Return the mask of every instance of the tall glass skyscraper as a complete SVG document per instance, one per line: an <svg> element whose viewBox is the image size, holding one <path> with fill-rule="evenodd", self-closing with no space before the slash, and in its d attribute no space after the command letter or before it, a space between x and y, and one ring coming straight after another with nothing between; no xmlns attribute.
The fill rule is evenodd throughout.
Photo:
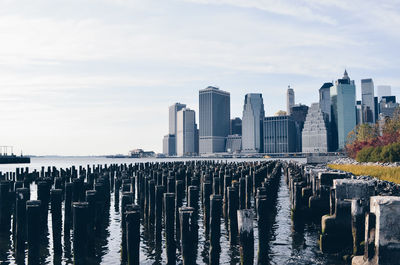
<svg viewBox="0 0 400 265"><path fill-rule="evenodd" d="M255 93L251 93L245 95L242 123L242 151L247 152L263 152L263 124L265 115L262 94Z"/></svg>
<svg viewBox="0 0 400 265"><path fill-rule="evenodd" d="M330 88L330 92L332 108L333 138L333 150L338 149L344 149L347 139L348 133L354 129L356 125L356 90L354 80L350 80L346 70L342 79L338 79L335 83L335 85Z"/></svg>
<svg viewBox="0 0 400 265"><path fill-rule="evenodd" d="M230 131L230 93L221 90L215 87L210 86L199 91L199 150L200 154L206 154L220 152L225 152L225 141Z"/></svg>
<svg viewBox="0 0 400 265"><path fill-rule="evenodd" d="M178 111L177 116L177 134L176 138L177 152L177 156L192 155L196 153L196 134L197 127L195 119L195 111L185 108Z"/></svg>
<svg viewBox="0 0 400 265"><path fill-rule="evenodd" d="M374 84L372 79L362 79L361 82L362 102L362 122L365 123L375 123L375 114L374 93Z"/></svg>
<svg viewBox="0 0 400 265"><path fill-rule="evenodd" d="M287 115L290 115L291 113L291 109L295 104L295 97L294 90L288 86L287 93Z"/></svg>

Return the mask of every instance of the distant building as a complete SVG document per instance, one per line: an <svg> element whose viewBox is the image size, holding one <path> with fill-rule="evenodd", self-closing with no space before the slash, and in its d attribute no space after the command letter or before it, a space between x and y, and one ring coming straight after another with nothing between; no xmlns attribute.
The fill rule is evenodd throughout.
<svg viewBox="0 0 400 265"><path fill-rule="evenodd" d="M130 158L131 157L136 158L140 158L155 157L155 152L153 151L145 151L142 149L136 149L129 151Z"/></svg>
<svg viewBox="0 0 400 265"><path fill-rule="evenodd" d="M287 115L290 115L291 108L295 105L295 94L293 89L288 86L287 93Z"/></svg>
<svg viewBox="0 0 400 265"><path fill-rule="evenodd" d="M192 155L196 155L196 134L197 127L195 119L195 111L185 108L178 111L177 116L177 137L176 135L177 155L179 156Z"/></svg>
<svg viewBox="0 0 400 265"><path fill-rule="evenodd" d="M169 134L171 135L175 135L175 153L171 155L176 155L177 145L176 147L176 142L177 124L177 112L184 108L186 108L186 104L176 103L169 107Z"/></svg>
<svg viewBox="0 0 400 265"><path fill-rule="evenodd" d="M379 102L382 98L382 97L386 96L390 96L392 95L391 92L391 86L385 85L381 85L377 87L378 94L378 98Z"/></svg>
<svg viewBox="0 0 400 265"><path fill-rule="evenodd" d="M362 109L363 113L362 120L363 123L375 123L375 114L374 93L374 85L373 81L370 77L369 79L362 79L361 82L362 103Z"/></svg>
<svg viewBox="0 0 400 265"><path fill-rule="evenodd" d="M242 120L240 118L236 117L237 118L231 119L230 126L230 135L236 135L234 134L241 135L242 135Z"/></svg>
<svg viewBox="0 0 400 265"><path fill-rule="evenodd" d="M338 79L335 83L335 85L331 87L330 92L332 108L332 118L333 146L333 150L339 149L340 150L344 148L347 140L348 133L354 129L356 125L356 90L355 86L354 81L350 79L346 70L342 79Z"/></svg>
<svg viewBox="0 0 400 265"><path fill-rule="evenodd" d="M241 136L237 134L233 135L228 135L226 141L226 148L225 152L232 153L237 153L241 151L242 147L242 136Z"/></svg>
<svg viewBox="0 0 400 265"><path fill-rule="evenodd" d="M163 154L170 156L176 155L176 150L175 148L176 144L176 140L175 135L171 134L167 134L169 135L165 135L163 139Z"/></svg>
<svg viewBox="0 0 400 265"><path fill-rule="evenodd" d="M291 115L290 115L295 124L296 132L296 152L301 152L302 150L302 132L304 124L309 108L308 106L300 104L296 105L291 108Z"/></svg>
<svg viewBox="0 0 400 265"><path fill-rule="evenodd" d="M274 115L275 116L287 116L288 115L286 111L281 110L277 111Z"/></svg>
<svg viewBox="0 0 400 265"><path fill-rule="evenodd" d="M229 134L230 128L230 94L215 87L210 86L199 91L199 150L200 154L207 154L221 152L225 152L225 142L226 138Z"/></svg>
<svg viewBox="0 0 400 265"><path fill-rule="evenodd" d="M329 148L329 119L328 115L321 110L319 103L313 103L310 108L308 112L302 133L302 153L313 153L326 152L330 151Z"/></svg>
<svg viewBox="0 0 400 265"><path fill-rule="evenodd" d="M360 100L361 101L356 101L356 124L358 125L362 124L363 120L363 114L362 105L362 101Z"/></svg>
<svg viewBox="0 0 400 265"><path fill-rule="evenodd" d="M392 118L394 113L397 108L399 108L399 104L396 101L396 97L394 96L383 96L380 102L379 106L380 110L380 114L382 114L382 117L387 118Z"/></svg>
<svg viewBox="0 0 400 265"><path fill-rule="evenodd" d="M263 151L263 124L265 115L262 95L258 93L251 93L245 95L245 99L244 103L242 123L242 152L251 152L258 153Z"/></svg>
<svg viewBox="0 0 400 265"><path fill-rule="evenodd" d="M329 123L331 120L331 104L330 89L333 85L332 83L328 82L329 83L324 83L320 89L319 90L319 106L322 112L328 115Z"/></svg>
<svg viewBox="0 0 400 265"><path fill-rule="evenodd" d="M379 119L380 108L379 104L378 97L375 96L374 98L375 114L375 121L378 121Z"/></svg>
<svg viewBox="0 0 400 265"><path fill-rule="evenodd" d="M275 116L271 117L266 117L264 120L264 153L282 153L295 152L296 148L296 130L294 122L290 116Z"/></svg>

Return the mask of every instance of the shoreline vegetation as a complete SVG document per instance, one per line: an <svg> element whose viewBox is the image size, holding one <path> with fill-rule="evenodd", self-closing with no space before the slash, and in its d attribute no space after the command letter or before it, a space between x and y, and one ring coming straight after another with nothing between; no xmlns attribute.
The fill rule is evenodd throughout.
<svg viewBox="0 0 400 265"><path fill-rule="evenodd" d="M378 179L392 182L400 185L400 167L391 167L376 165L364 165L360 164L356 165L352 164L328 164L328 167L334 169L349 172L357 176L369 176L374 177Z"/></svg>

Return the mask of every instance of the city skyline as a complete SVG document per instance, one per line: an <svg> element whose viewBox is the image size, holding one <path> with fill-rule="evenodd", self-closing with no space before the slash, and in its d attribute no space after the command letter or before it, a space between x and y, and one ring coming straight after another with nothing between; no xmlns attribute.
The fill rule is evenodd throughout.
<svg viewBox="0 0 400 265"><path fill-rule="evenodd" d="M198 90L211 85L231 93L231 118L241 117L243 98L246 93L263 93L266 116L272 116L277 110L286 110L286 90L289 84L296 92L296 102L308 105L319 100L318 90L322 84L336 80L346 68L356 84L357 99L361 99L361 79L373 78L375 89L381 85L391 85L393 95L400 97L399 59L398 55L400 16L398 3L389 0L378 6L374 1L323 1L297 1L294 6L292 1L251 1L229 0L217 1L199 0L163 1L72 1L56 4L45 0L33 3L29 1L0 2L0 31L3 41L0 45L1 64L0 69L0 108L3 129L0 135L2 145L13 145L15 153L39 155L98 155L124 153L136 148L161 152L160 140L168 131L168 107L175 102L182 102L195 111L198 120Z"/></svg>

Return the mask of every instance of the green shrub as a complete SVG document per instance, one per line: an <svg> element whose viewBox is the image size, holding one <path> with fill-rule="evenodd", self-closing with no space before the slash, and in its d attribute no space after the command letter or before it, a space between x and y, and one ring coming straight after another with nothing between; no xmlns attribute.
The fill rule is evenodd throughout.
<svg viewBox="0 0 400 265"><path fill-rule="evenodd" d="M364 148L360 150L357 154L356 159L359 162L370 162L371 160L371 155L375 148L373 147L364 147Z"/></svg>
<svg viewBox="0 0 400 265"><path fill-rule="evenodd" d="M384 146L382 149L381 156L381 161L384 162L396 162L400 161L400 143L395 143Z"/></svg>

